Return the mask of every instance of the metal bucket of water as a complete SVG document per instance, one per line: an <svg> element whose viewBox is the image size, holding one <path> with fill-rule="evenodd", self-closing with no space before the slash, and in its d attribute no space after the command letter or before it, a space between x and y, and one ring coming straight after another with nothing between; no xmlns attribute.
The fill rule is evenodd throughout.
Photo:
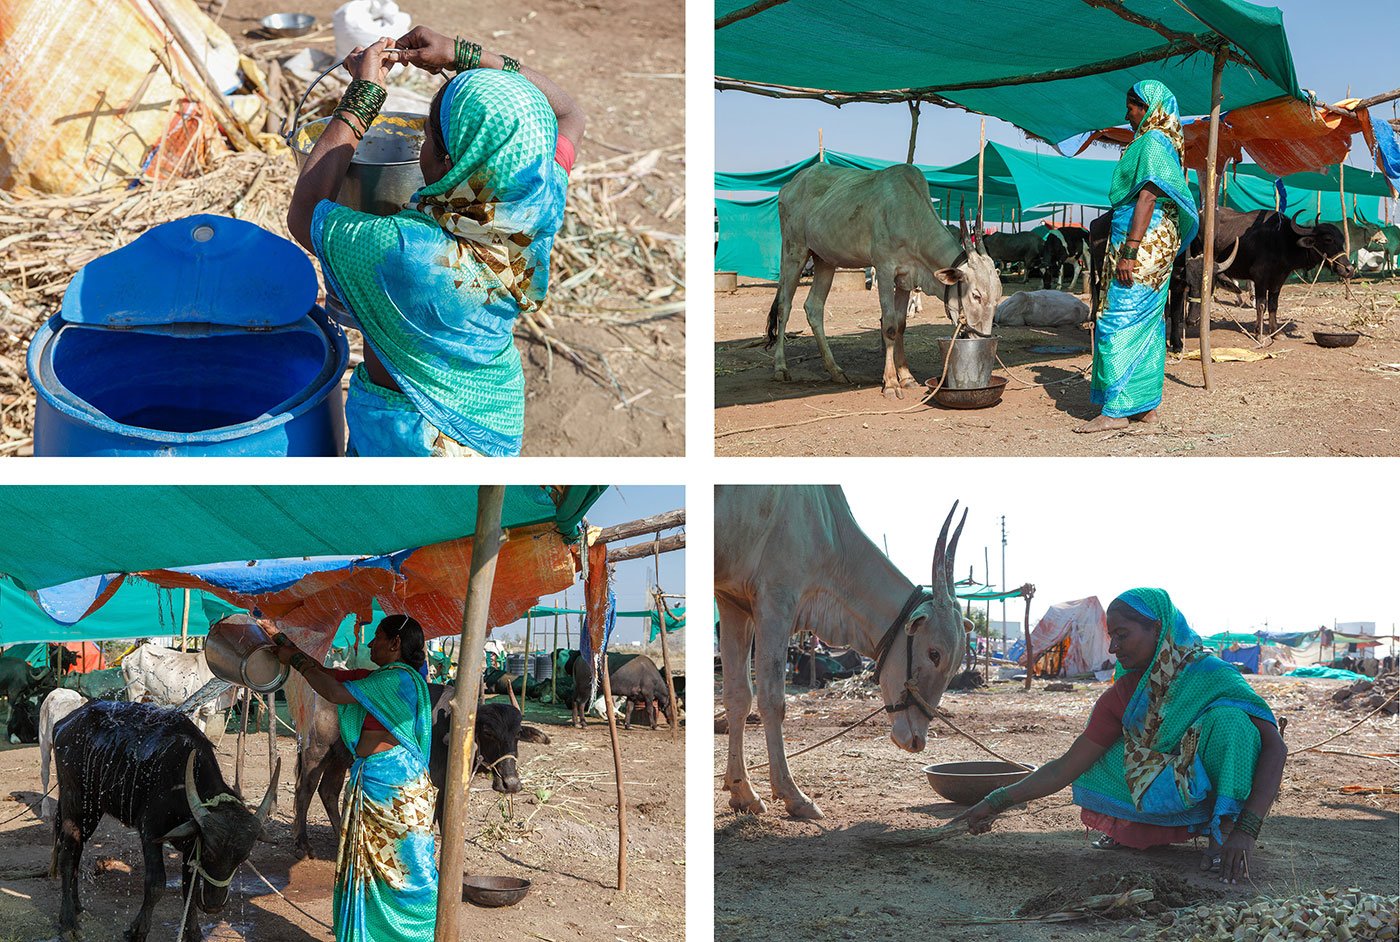
<svg viewBox="0 0 1400 942"><path fill-rule="evenodd" d="M259 624L247 614L236 614L220 620L210 627L204 652L210 671L221 680L247 687L259 693L269 693L281 687L289 675L289 667L280 663L274 649L274 644Z"/></svg>
<svg viewBox="0 0 1400 942"><path fill-rule="evenodd" d="M425 185L418 160L426 130L426 115L387 111L377 117L358 144L336 199L338 203L359 211L382 216L394 215L406 206L413 193ZM291 129L284 129L283 136L292 150L300 170L303 166L313 147L332 119L324 118L302 123L300 112L313 87L342 63L338 61L311 82L292 116Z"/></svg>
<svg viewBox="0 0 1400 942"><path fill-rule="evenodd" d="M949 389L983 389L990 385L992 372L996 362L997 338L963 337L954 341L949 338L939 338L939 361L945 363L944 384ZM951 357L948 349L952 344Z"/></svg>

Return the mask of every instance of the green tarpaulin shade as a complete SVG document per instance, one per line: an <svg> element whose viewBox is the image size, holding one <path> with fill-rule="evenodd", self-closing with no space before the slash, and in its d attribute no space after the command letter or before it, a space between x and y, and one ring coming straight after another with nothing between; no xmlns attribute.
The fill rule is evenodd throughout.
<svg viewBox="0 0 1400 942"><path fill-rule="evenodd" d="M1176 94L1183 115L1209 113L1213 55L1204 48L1228 38L1230 55L1221 82L1227 109L1287 96L1302 98L1280 11L1239 0L1127 0L1120 9L1139 23L1119 15L1117 2L1094 5L1075 0L915 0L894 4L863 0L790 0L716 30L716 87L757 87L780 95L825 93L826 100L941 100L1001 118L1051 142L1123 123L1126 91L1140 79L1160 79ZM717 20L751 4L751 0L716 0Z"/></svg>
<svg viewBox="0 0 1400 942"><path fill-rule="evenodd" d="M56 642L87 641L180 635L185 603L185 591L160 588L141 579L126 579L104 606L90 616L70 625L57 623L25 592L8 580L0 579L0 644L45 641ZM206 593L194 590L190 594L189 637L204 637L213 622L242 610Z"/></svg>
<svg viewBox="0 0 1400 942"><path fill-rule="evenodd" d="M745 277L772 280L777 279L780 271L781 235L777 209L778 197L774 196L753 202L716 199L718 219L718 244L715 263L717 271L733 271Z"/></svg>
<svg viewBox="0 0 1400 942"><path fill-rule="evenodd" d="M1260 644L1257 635L1246 633L1221 632L1202 639L1205 645L1214 649L1224 649L1233 644L1248 645Z"/></svg>
<svg viewBox="0 0 1400 942"><path fill-rule="evenodd" d="M40 485L0 488L0 573L11 577L22 589L34 590L97 575L241 560L318 556L382 554L468 536L475 530L476 486L54 486ZM501 521L506 528L553 520L566 535L575 534L581 517L606 488L598 486L508 486Z"/></svg>
<svg viewBox="0 0 1400 942"><path fill-rule="evenodd" d="M648 621L650 626L648 642L655 640L659 633L660 618L655 610L638 610L634 611L617 611L616 618L640 618ZM666 626L667 633L672 633L685 627L685 606L673 606L667 611ZM586 611L546 606L536 606L531 608L528 614L531 617L541 617L554 615L584 615Z"/></svg>

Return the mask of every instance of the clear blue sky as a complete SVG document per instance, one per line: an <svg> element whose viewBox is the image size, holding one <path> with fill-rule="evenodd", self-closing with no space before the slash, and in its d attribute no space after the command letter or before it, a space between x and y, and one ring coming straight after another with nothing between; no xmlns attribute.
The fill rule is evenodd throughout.
<svg viewBox="0 0 1400 942"><path fill-rule="evenodd" d="M590 525L606 527L685 507L684 488L679 486L615 486L609 488L590 510L587 520ZM653 561L649 558L619 562L614 571L614 585L619 611L640 610L651 606L650 587L656 583ZM660 583L664 592L680 594L685 592L685 549L660 555ZM645 640L646 625L638 618L618 621L613 638L625 642ZM580 608L583 596L580 582L565 594L540 600L542 605L562 605L566 598L571 608ZM525 623L521 621L493 630L492 637L498 639L523 639ZM552 633L554 621L551 617L543 625L545 631ZM576 639L577 618L570 618L570 629ZM620 545L649 541L649 536L626 541ZM564 628L561 617L561 639ZM672 638L684 637L682 632Z"/></svg>
<svg viewBox="0 0 1400 942"><path fill-rule="evenodd" d="M827 148L872 157L903 161L908 148L909 114L905 104L852 104L839 108L811 101L781 101L735 91L716 93L716 169L723 171L751 171L786 165L814 154L820 127ZM1400 70L1396 66L1396 45L1400 35L1400 0L1277 0L1272 5L1282 10L1300 84L1329 103L1346 97L1348 85L1357 98L1377 94L1400 86ZM934 165L951 165L977 153L980 115L925 104L921 116L915 162ZM1010 146L1049 152L1047 145L1029 141L1018 128L994 118L987 118L987 139ZM1348 163L1374 172L1374 163L1357 136ZM1086 155L1111 160L1119 151L1095 146ZM1388 116L1393 116L1389 104L1378 107Z"/></svg>

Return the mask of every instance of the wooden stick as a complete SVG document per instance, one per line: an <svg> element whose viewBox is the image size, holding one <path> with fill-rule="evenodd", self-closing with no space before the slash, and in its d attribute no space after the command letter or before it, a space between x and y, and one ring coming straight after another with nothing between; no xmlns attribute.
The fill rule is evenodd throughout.
<svg viewBox="0 0 1400 942"><path fill-rule="evenodd" d="M656 589L655 600L658 611L663 667L671 710L670 726L671 730L671 740L674 744L678 740L679 706L676 697L673 676L670 663L667 636L666 618L668 611L660 592L659 573L659 549L654 555Z"/></svg>
<svg viewBox="0 0 1400 942"><path fill-rule="evenodd" d="M984 189L984 172L986 137L985 130L985 117L980 120L980 137L978 163L978 183L977 206L977 229L976 238L979 243L983 237Z"/></svg>
<svg viewBox="0 0 1400 942"><path fill-rule="evenodd" d="M525 666L523 674L521 698L522 704L524 700L528 698L528 687L533 669L531 650L532 619L527 610L526 622L527 622L525 637L525 655L524 660ZM521 710L523 719L523 706Z"/></svg>
<svg viewBox="0 0 1400 942"><path fill-rule="evenodd" d="M268 750L269 776L271 776L275 765L276 757L276 727L275 704L275 692L264 694L264 704L267 712L268 728ZM271 791L272 796L272 802L270 814L276 814L277 799L275 791ZM269 789L273 783L269 777Z"/></svg>
<svg viewBox="0 0 1400 942"><path fill-rule="evenodd" d="M595 542L605 544L640 535L683 526L685 522L685 509L681 508L630 522L607 527L601 529ZM613 554L609 553L611 560Z"/></svg>
<svg viewBox="0 0 1400 942"><path fill-rule="evenodd" d="M1221 87L1223 71L1226 61L1225 51L1222 46L1216 50L1212 75L1211 109L1205 184L1203 193L1204 207L1204 259L1202 273L1201 319L1199 329L1203 384L1206 391L1211 391L1210 336L1216 253L1215 239L1217 216L1217 157L1218 153L1220 116L1223 97Z"/></svg>
<svg viewBox="0 0 1400 942"><path fill-rule="evenodd" d="M1324 745L1348 733L1359 726L1367 720L1384 710L1387 705L1395 700L1398 695L1393 693L1386 701L1370 713L1346 729L1317 743L1301 749L1289 750L1288 754L1293 754L1315 750L1320 746Z"/></svg>
<svg viewBox="0 0 1400 942"><path fill-rule="evenodd" d="M189 589L183 590L183 609L181 629L181 643L180 648L181 652L188 652L188 636L189 612L191 593Z"/></svg>
<svg viewBox="0 0 1400 942"><path fill-rule="evenodd" d="M459 668L453 701L444 814L442 824L442 845L434 942L458 942L464 856L464 836L471 771L470 757L473 744L488 618L501 534L501 514L505 492L503 484L478 486L477 512L467 593L463 609Z"/></svg>
<svg viewBox="0 0 1400 942"><path fill-rule="evenodd" d="M1032 651L1031 636L1029 621L1029 596L1025 600L1024 625L1024 634L1026 658L1026 675L1024 685L1024 690L1030 690L1034 671L1034 659Z"/></svg>
<svg viewBox="0 0 1400 942"><path fill-rule="evenodd" d="M783 3L788 0L760 0L716 19L715 24L715 30L721 29L735 22L751 17Z"/></svg>
<svg viewBox="0 0 1400 942"><path fill-rule="evenodd" d="M553 635L553 640L550 653L551 673L551 704L557 704L557 675L558 667L556 653L558 649L558 638L559 616L556 612L554 616Z"/></svg>
<svg viewBox="0 0 1400 942"><path fill-rule="evenodd" d="M685 533L678 533L655 541L623 547L609 553L609 562L617 562L644 557L650 555L655 551L668 552L684 548L686 540Z"/></svg>
<svg viewBox="0 0 1400 942"><path fill-rule="evenodd" d="M251 691L245 687L240 690L241 704L241 724L236 743L236 757L234 790L241 798L242 794L241 783L244 761L244 744L248 726L249 702Z"/></svg>
<svg viewBox="0 0 1400 942"><path fill-rule="evenodd" d="M608 727L614 764L617 802L618 830L618 890L622 893L627 893L627 822L622 762L613 703L607 652L605 647L601 654L602 683Z"/></svg>
<svg viewBox="0 0 1400 942"><path fill-rule="evenodd" d="M916 100L911 100L907 102L911 116L911 128L906 160L906 163L913 164L920 113L920 102Z"/></svg>

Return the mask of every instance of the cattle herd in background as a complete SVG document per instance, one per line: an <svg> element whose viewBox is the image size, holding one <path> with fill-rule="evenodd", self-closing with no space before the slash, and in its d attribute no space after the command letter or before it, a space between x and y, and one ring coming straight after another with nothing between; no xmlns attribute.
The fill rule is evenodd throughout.
<svg viewBox="0 0 1400 942"><path fill-rule="evenodd" d="M152 910L166 889L164 843L170 843L182 854L182 899L187 899L195 872L203 873L193 902L200 912L215 914L226 904L228 879L261 837L275 797L278 762L260 807L252 810L224 780L206 726L226 730L235 687L189 715L175 710L213 678L201 652L186 653L140 642L115 669L69 674L77 658L60 645L49 645L48 666L39 669L20 657L0 656L0 694L9 702L11 742L36 742L40 745L41 815L55 824L52 875L62 877L61 931L74 932L81 909L77 871L82 848L106 813L137 831L144 850L144 901L125 937L135 942L146 939ZM522 789L517 759L520 742L547 746L551 739L541 729L525 724L515 698L572 704L574 724L584 725L586 712L602 710L600 687L589 660L562 649L553 655L564 670L554 683L530 681L494 670L483 676L483 696L499 693L511 696L513 703L485 703L477 710L472 770L490 776L493 791L512 795ZM318 794L338 835L340 792L353 759L340 736L336 707L313 695L296 674L287 685L288 702L303 696L311 706L299 728L293 835L296 856L312 854L305 818L313 795ZM648 656L609 654L609 668L615 708L629 729L633 710L642 710L656 729L658 712L674 724L677 712L660 671ZM440 791L435 817L440 825L451 723L449 704L455 688L435 683L428 685L434 706L429 776ZM194 908L188 908L180 939L201 938ZM676 677L677 699L683 694L683 678ZM163 800L178 791L186 801ZM51 767L57 771L51 790Z"/></svg>

